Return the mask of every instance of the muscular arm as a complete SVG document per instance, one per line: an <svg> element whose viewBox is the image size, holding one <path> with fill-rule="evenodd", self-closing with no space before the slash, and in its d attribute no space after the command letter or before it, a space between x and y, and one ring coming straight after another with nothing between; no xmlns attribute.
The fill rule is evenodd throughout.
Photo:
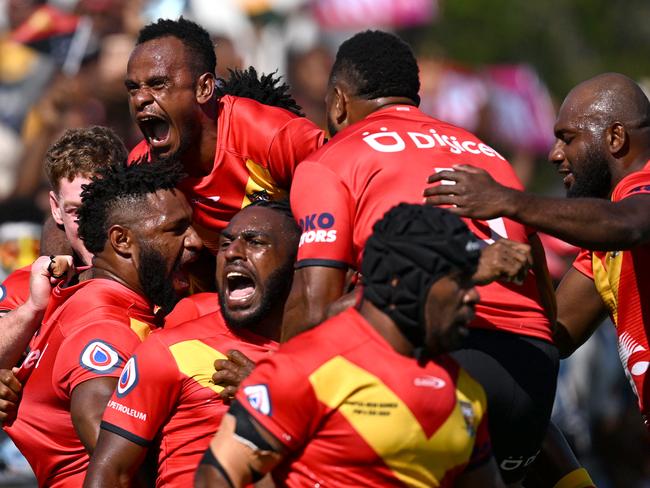
<svg viewBox="0 0 650 488"><path fill-rule="evenodd" d="M566 358L586 341L607 316L607 310L592 280L572 267L564 277L556 291L558 315L557 324L554 340L560 352L561 358Z"/></svg>
<svg viewBox="0 0 650 488"><path fill-rule="evenodd" d="M41 323L44 313L44 308L39 308L30 300L12 311L0 316L0 330L2 330L2 334L0 334L0 369L10 369L18 363L18 361L27 347L31 338L39 327Z"/></svg>
<svg viewBox="0 0 650 488"><path fill-rule="evenodd" d="M131 482L146 455L146 448L114 433L102 429L93 454L84 483L84 488L115 487L122 487L126 488L133 486Z"/></svg>
<svg viewBox="0 0 650 488"><path fill-rule="evenodd" d="M102 416L108 402L115 389L118 379L113 377L100 377L83 382L75 387L72 391L70 403L70 410L72 421L78 436L89 454L93 454L98 438Z"/></svg>
<svg viewBox="0 0 650 488"><path fill-rule="evenodd" d="M301 332L325 319L330 305L343 296L346 274L345 269L319 266L308 266L296 270L290 295L285 306L283 325L283 336L281 340L285 341Z"/></svg>
<svg viewBox="0 0 650 488"><path fill-rule="evenodd" d="M239 488L249 485L252 481L252 470L265 475L281 462L285 455L279 441L253 420L253 422L259 433L274 449L273 451L265 451L254 449L235 438L236 419L232 414L226 414L216 435L212 440L209 448L227 475L228 480L221 471L212 465L201 463L198 468L195 479L195 488Z"/></svg>
<svg viewBox="0 0 650 488"><path fill-rule="evenodd" d="M641 194L629 197L617 202L602 199L586 198L551 198L520 191L500 185L487 172L474 167L462 165L455 167L455 171L443 171L430 176L429 182L434 183L444 180L454 181L455 185L440 185L427 188L424 193L428 203L436 205L455 205L448 210L462 216L483 220L504 216L540 230L577 246L592 250L626 250L650 240L650 194ZM594 225L594 218L598 218L598 225Z"/></svg>
<svg viewBox="0 0 650 488"><path fill-rule="evenodd" d="M553 325L553 329L555 329L557 318L557 304L555 292L553 288L553 284L546 262L546 258L543 246L537 234L529 235L529 242L531 246L532 262L532 268L535 275L536 282L540 297L541 302L547 316Z"/></svg>

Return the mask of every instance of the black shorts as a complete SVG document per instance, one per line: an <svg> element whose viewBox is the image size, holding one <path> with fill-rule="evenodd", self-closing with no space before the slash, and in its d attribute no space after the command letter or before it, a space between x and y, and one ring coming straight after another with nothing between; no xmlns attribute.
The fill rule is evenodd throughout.
<svg viewBox="0 0 650 488"><path fill-rule="evenodd" d="M499 331L480 329L470 329L469 336L465 338L462 349L450 353L485 389L488 403L488 425L495 457L505 482L509 484L523 479L527 468L537 456L549 422L555 394L559 360L558 350L553 344L539 339Z"/></svg>

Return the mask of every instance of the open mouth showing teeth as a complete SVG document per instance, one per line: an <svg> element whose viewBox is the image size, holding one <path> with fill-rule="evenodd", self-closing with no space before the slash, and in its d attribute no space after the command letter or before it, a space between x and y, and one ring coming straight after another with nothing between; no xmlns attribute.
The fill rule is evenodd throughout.
<svg viewBox="0 0 650 488"><path fill-rule="evenodd" d="M251 297L255 292L255 281L250 277L238 272L229 272L226 277L227 279L227 283L228 297L232 300L245 300Z"/></svg>
<svg viewBox="0 0 650 488"><path fill-rule="evenodd" d="M158 144L165 143L169 137L170 127L168 122L161 118L155 117L147 117L139 119L138 123L139 127L146 138L153 144Z"/></svg>

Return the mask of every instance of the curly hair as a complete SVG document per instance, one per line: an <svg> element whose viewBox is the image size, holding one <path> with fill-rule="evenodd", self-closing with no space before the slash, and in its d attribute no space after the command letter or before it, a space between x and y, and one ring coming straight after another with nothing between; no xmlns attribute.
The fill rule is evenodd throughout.
<svg viewBox="0 0 650 488"><path fill-rule="evenodd" d="M283 77L276 75L277 71L269 74L263 74L259 77L255 68L251 66L245 70L229 69L229 75L228 79L219 78L219 85L217 89L218 96L229 95L250 98L266 105L279 107L287 110L299 116L304 117L302 109L289 93L289 85L285 83L281 83Z"/></svg>
<svg viewBox="0 0 650 488"><path fill-rule="evenodd" d="M78 211L78 233L85 246L91 253L96 254L104 249L110 227L123 221L144 205L147 195L157 191L174 189L185 175L179 162L174 159L163 159L149 163L142 159L129 166L126 158L119 162L100 169L91 179L91 183L82 186L81 199L82 203Z"/></svg>
<svg viewBox="0 0 650 488"><path fill-rule="evenodd" d="M214 74L216 70L217 61L213 43L208 32L202 27L196 23L185 19L181 16L178 20L162 19L147 25L140 30L136 43L138 45L153 40L169 36L179 39L189 51L188 61L192 64L192 68L193 72L197 77L204 73L208 72Z"/></svg>
<svg viewBox="0 0 650 488"><path fill-rule="evenodd" d="M93 126L88 128L82 128L68 129L48 150L45 156L45 172L52 188L57 193L60 189L60 182L64 178L71 182L77 176L91 177L100 169L127 159L127 151L122 141L112 129L100 126Z"/></svg>
<svg viewBox="0 0 650 488"><path fill-rule="evenodd" d="M419 69L414 55L409 45L396 35L381 31L372 31L368 30L355 35L341 44L337 53L330 77L330 85L334 83L341 78L350 83L356 90L356 95L366 99L372 99L382 97L407 97L419 105L420 99L418 93L420 88L419 75Z"/></svg>

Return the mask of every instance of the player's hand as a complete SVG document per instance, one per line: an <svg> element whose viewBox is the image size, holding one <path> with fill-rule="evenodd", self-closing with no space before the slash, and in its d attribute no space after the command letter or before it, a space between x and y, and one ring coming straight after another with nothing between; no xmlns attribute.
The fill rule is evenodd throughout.
<svg viewBox="0 0 650 488"><path fill-rule="evenodd" d="M223 387L223 389L220 393L221 398L227 403L234 399L236 393L241 382L251 373L255 366L255 363L242 353L236 350L230 350L227 354L227 359L219 359L214 362L215 372L212 377L214 383Z"/></svg>
<svg viewBox="0 0 650 488"><path fill-rule="evenodd" d="M531 247L527 244L517 242L506 239L500 239L491 245L483 249L479 262L478 268L473 278L476 284L481 285L485 285L493 281L499 280L510 282L517 284L522 284L530 267L532 266L532 260Z"/></svg>
<svg viewBox="0 0 650 488"><path fill-rule="evenodd" d="M7 425L15 420L19 401L19 397L22 386L14 374L17 368L13 368L12 370L6 369L0 369L0 423Z"/></svg>
<svg viewBox="0 0 650 488"><path fill-rule="evenodd" d="M60 281L64 279L68 279L74 271L73 256L61 255L59 256L41 256L34 262L31 268L30 283L30 294L29 301L31 305L35 310L44 311L48 303L52 287Z"/></svg>
<svg viewBox="0 0 650 488"><path fill-rule="evenodd" d="M485 170L467 165L455 165L453 171L442 171L432 174L428 179L428 183L436 183L436 185L428 187L424 190L425 202L434 205L449 205L448 210L458 215L475 219L486 220L509 215L513 207L512 197L517 191L497 183ZM444 179L446 184L440 184Z"/></svg>

